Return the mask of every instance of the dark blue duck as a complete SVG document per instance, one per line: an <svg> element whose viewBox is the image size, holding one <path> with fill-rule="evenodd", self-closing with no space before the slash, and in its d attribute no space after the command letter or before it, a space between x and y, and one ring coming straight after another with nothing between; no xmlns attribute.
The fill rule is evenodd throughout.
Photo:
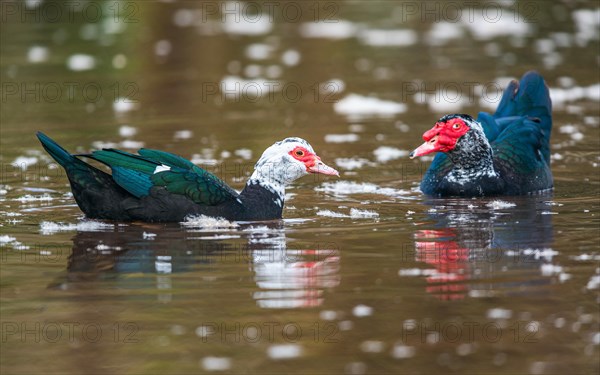
<svg viewBox="0 0 600 375"><path fill-rule="evenodd" d="M75 200L88 218L125 221L166 222L182 221L187 215L203 215L243 221L281 219L285 197L285 186L308 173L319 173L327 175L338 175L337 171L322 162L309 143L300 138L287 138L268 147L256 164L254 171L241 193L237 192L216 176L181 157L167 152L141 148L137 155L114 149L104 149L81 155L72 155L43 133L38 132L37 136L46 150L66 171ZM112 174L107 173L83 161L82 157L96 160L110 167Z"/></svg>
<svg viewBox="0 0 600 375"><path fill-rule="evenodd" d="M548 89L541 75L535 72L527 72L520 81L513 81L508 85L494 116L481 111L477 120L466 114L455 114L442 117L431 130L424 133L423 138L426 142L411 153L411 158L439 151L419 186L424 194L435 196L466 196L517 195L529 194L553 188L553 181L550 165L550 140L552 125L551 102Z"/></svg>

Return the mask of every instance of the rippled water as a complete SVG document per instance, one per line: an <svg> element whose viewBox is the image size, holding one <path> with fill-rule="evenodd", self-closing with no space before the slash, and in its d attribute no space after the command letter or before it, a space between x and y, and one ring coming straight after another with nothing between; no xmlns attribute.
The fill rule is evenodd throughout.
<svg viewBox="0 0 600 375"><path fill-rule="evenodd" d="M267 3L219 2L82 2L77 8L58 2L2 2L1 221L1 267L2 373L190 373L218 371L256 373L433 373L443 371L466 373L598 373L599 343L598 289L600 284L599 201L600 78L598 74L600 13L596 3L538 2L463 3L430 2L431 10L420 3L400 1ZM308 176L289 187L283 221L247 223L200 220L165 225L87 221L73 201L64 171L51 162L33 135L41 129L74 153L105 146L133 150L143 146L178 153L218 175L235 188L242 188L256 158L274 141L293 135L308 139L324 161L341 169L340 179ZM542 72L551 89L554 106L552 161L555 191L544 195L479 199L430 199L418 192L418 184L431 159L409 160L406 154L420 143L421 135L444 113L493 111L502 87L531 68Z"/></svg>

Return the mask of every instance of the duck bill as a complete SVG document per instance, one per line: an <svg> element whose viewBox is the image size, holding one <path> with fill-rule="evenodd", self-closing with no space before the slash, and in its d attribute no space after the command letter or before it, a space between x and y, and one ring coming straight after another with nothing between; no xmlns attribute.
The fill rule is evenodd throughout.
<svg viewBox="0 0 600 375"><path fill-rule="evenodd" d="M417 157L429 154L434 152L441 151L441 147L437 141L438 136L435 136L435 137L428 141L423 143L423 144L410 153L409 157L412 159L416 157Z"/></svg>
<svg viewBox="0 0 600 375"><path fill-rule="evenodd" d="M307 167L307 171L310 173L322 174L326 175L330 175L339 177L339 172L335 169L327 165L321 161L317 159L313 166Z"/></svg>

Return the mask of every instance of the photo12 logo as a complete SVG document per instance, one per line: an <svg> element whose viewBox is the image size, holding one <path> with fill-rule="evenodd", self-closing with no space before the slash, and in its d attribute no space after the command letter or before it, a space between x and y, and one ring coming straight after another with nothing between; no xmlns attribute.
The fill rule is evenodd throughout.
<svg viewBox="0 0 600 375"><path fill-rule="evenodd" d="M135 23L139 22L140 14L140 6L135 1L109 1L105 2L93 1L64 1L56 2L37 0L31 0L27 1L4 1L0 2L1 22L44 23L82 23L80 22L93 23L100 22L108 19L118 23Z"/></svg>
<svg viewBox="0 0 600 375"><path fill-rule="evenodd" d="M138 324L134 322L116 322L112 323L80 322L73 321L63 322L44 321L28 322L22 321L18 322L12 321L5 321L0 324L1 328L1 344L16 342L54 343L75 342L98 343L102 341L127 344L142 342L138 336L140 328Z"/></svg>

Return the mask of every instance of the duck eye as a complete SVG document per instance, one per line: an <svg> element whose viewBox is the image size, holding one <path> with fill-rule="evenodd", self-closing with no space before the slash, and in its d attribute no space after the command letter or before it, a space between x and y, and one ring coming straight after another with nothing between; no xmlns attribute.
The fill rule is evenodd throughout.
<svg viewBox="0 0 600 375"><path fill-rule="evenodd" d="M457 123L455 123L452 128L455 130L458 130L461 126L461 124Z"/></svg>
<svg viewBox="0 0 600 375"><path fill-rule="evenodd" d="M296 150L295 152L296 156L302 157L303 155L304 157L304 152L301 150Z"/></svg>

